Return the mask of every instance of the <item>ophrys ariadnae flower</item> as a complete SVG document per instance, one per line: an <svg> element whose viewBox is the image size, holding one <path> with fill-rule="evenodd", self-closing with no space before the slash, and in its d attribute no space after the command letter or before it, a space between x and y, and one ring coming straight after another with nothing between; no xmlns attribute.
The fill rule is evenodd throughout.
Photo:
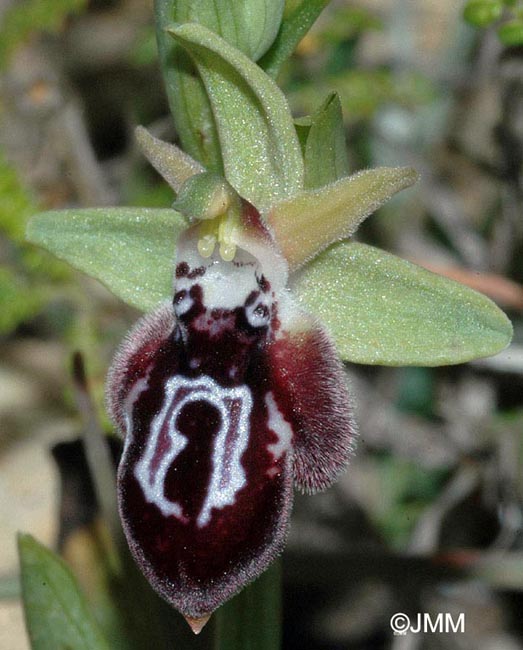
<svg viewBox="0 0 523 650"><path fill-rule="evenodd" d="M153 587L184 614L197 631L213 610L266 568L283 546L295 486L309 492L327 487L346 466L356 432L340 360L389 365L437 365L460 362L498 352L510 342L511 325L504 315L485 297L377 249L347 240L361 221L395 193L413 183L417 175L410 169L381 168L347 176L341 109L336 97L331 95L317 113L296 126L282 92L254 61L201 25L185 24L167 30L192 57L202 84L198 92L212 110L213 129L205 131L200 112L194 129L189 111L179 129L198 154L223 170L229 184L175 147L159 141L140 129L137 138L151 161L178 194L175 209L108 208L51 212L33 218L27 237L104 282L125 301L151 314L137 324L117 353L108 379L109 408L125 440L118 478L121 513L131 550ZM186 110L193 87L182 74L167 83ZM214 139L220 159L200 151L199 145ZM163 43L164 65L171 66L171 55ZM289 290L288 273L297 273ZM330 333L315 319L319 315Z"/></svg>
<svg viewBox="0 0 523 650"><path fill-rule="evenodd" d="M297 305L287 287L288 266L270 230L252 205L238 197L226 182L206 173L189 179L175 206L196 220L179 238L175 256L173 298L137 324L115 357L108 380L110 410L126 441L118 475L120 507L125 531L134 556L155 589L189 619L206 619L213 610L264 570L283 548L291 509L293 485L310 493L330 485L347 463L356 434L343 369L332 342L319 322Z"/></svg>

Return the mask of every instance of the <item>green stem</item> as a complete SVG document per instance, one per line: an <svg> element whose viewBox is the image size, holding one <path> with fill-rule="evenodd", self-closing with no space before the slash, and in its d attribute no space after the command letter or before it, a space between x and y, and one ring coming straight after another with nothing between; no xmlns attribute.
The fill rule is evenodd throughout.
<svg viewBox="0 0 523 650"><path fill-rule="evenodd" d="M264 574L218 610L216 614L214 650L279 650L281 646L281 624L282 620L281 609L281 561L277 560Z"/></svg>

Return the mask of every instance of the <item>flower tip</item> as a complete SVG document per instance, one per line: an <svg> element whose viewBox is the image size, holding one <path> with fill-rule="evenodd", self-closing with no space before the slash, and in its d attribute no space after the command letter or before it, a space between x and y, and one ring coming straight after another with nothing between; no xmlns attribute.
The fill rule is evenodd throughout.
<svg viewBox="0 0 523 650"><path fill-rule="evenodd" d="M193 618L188 616L184 616L184 617L191 629L195 635L201 634L200 633L211 617L211 613L201 617Z"/></svg>
<svg viewBox="0 0 523 650"><path fill-rule="evenodd" d="M181 27L181 23L173 22L164 27L163 29L165 32L170 34L175 32Z"/></svg>
<svg viewBox="0 0 523 650"><path fill-rule="evenodd" d="M420 179L420 175L418 171L412 167L399 168L404 172L405 187L409 187L413 185Z"/></svg>

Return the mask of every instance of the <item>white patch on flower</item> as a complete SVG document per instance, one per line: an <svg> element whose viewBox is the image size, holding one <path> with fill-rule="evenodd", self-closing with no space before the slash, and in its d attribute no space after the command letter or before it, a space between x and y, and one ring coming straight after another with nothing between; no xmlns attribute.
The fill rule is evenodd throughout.
<svg viewBox="0 0 523 650"><path fill-rule="evenodd" d="M166 382L164 403L161 410L152 421L150 434L144 454L135 467L134 474L140 485L148 502L156 504L164 516L173 515L182 521L186 521L180 505L165 498L164 491L165 478L170 465L179 454L188 445L188 439L175 429L175 423L179 412L185 404L184 399L173 404L177 394L184 385L190 386L194 383L177 375ZM167 443L170 449L166 452L159 448L161 459L159 463L155 463L159 443Z"/></svg>
<svg viewBox="0 0 523 650"><path fill-rule="evenodd" d="M228 389L223 388L210 378L206 378L212 383L214 401L209 401L219 408L222 416L221 428L215 438L212 456L213 469L207 495L197 521L199 527L205 526L209 521L212 507L220 509L228 505L234 504L236 494L246 483L246 478L244 470L241 464L241 457L246 449L249 438L249 419L252 407L252 398L250 389L245 386L240 386Z"/></svg>
<svg viewBox="0 0 523 650"><path fill-rule="evenodd" d="M125 431L124 448L123 453L125 453L128 447L132 437L132 413L135 404L142 392L148 389L148 382L151 369L151 365L146 370L146 375L137 381L135 383L124 400L123 411L125 422Z"/></svg>
<svg viewBox="0 0 523 650"><path fill-rule="evenodd" d="M265 397L265 401L268 413L268 427L278 438L277 442L268 445L268 450L273 456L275 462L279 460L291 445L293 433L292 428L282 414L275 400L272 392L268 392Z"/></svg>
<svg viewBox="0 0 523 650"><path fill-rule="evenodd" d="M190 441L176 426L177 419L183 408L189 404L204 401L214 406L220 413L220 428L215 436L212 452L212 472L205 500L196 522L199 527L205 526L209 521L212 508L222 508L235 502L236 493L246 484L245 473L240 461L248 443L249 435L249 418L252 407L251 391L245 386L224 388L206 374L196 379L188 379L178 374L166 381L164 404L159 414L154 418L144 455L136 465L134 472L148 502L155 504L165 516L174 516L182 522L187 522L180 504L165 498L165 480L170 466Z"/></svg>
<svg viewBox="0 0 523 650"><path fill-rule="evenodd" d="M175 313L178 317L188 312L194 304L194 300L190 296L188 290L187 293L179 300L174 304L174 309Z"/></svg>
<svg viewBox="0 0 523 650"><path fill-rule="evenodd" d="M252 327L262 327L269 324L271 316L271 311L268 299L265 295L261 294L253 303L247 306L245 310L246 319Z"/></svg>
<svg viewBox="0 0 523 650"><path fill-rule="evenodd" d="M200 285L203 290L204 303L208 309L218 308L225 309L233 309L244 304L248 296L257 285L255 272L259 265L249 254L239 251L233 262L226 262L220 258L214 259L212 264L207 269L207 273L200 279Z"/></svg>
<svg viewBox="0 0 523 650"><path fill-rule="evenodd" d="M203 289L203 301L207 309L224 309L231 310L243 304L253 289L257 287L256 273L260 271L260 265L254 257L245 251L238 250L233 261L224 261L217 251L209 258L204 260L196 250L185 248L178 254L178 265L184 261L190 269L205 268L205 271L194 278L183 276L175 279L175 293L184 290L189 294L191 286L198 285ZM185 312L176 312L181 314Z"/></svg>

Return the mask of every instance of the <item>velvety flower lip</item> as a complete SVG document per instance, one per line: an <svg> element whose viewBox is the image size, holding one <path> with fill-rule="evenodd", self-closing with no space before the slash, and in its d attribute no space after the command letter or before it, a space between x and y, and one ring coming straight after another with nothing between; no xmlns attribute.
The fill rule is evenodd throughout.
<svg viewBox="0 0 523 650"><path fill-rule="evenodd" d="M332 341L317 320L298 307L287 287L288 268L270 229L253 205L240 198L218 177L204 173L189 178L179 194L176 207L194 221L180 237L175 257L173 298L137 323L117 353L110 370L107 387L110 413L126 440L118 474L118 493L123 526L133 555L153 587L197 628L226 600L263 571L282 550L288 528L294 486L308 493L327 488L345 467L352 451L356 432L344 372Z"/></svg>

